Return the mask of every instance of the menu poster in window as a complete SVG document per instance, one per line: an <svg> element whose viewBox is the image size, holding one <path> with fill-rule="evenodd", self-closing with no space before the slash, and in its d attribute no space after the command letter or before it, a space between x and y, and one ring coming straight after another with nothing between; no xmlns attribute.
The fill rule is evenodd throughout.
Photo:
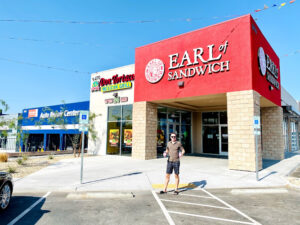
<svg viewBox="0 0 300 225"><path fill-rule="evenodd" d="M125 146L132 146L132 129L124 129L124 140Z"/></svg>
<svg viewBox="0 0 300 225"><path fill-rule="evenodd" d="M109 136L109 142L111 146L118 146L119 142L119 129L110 129Z"/></svg>
<svg viewBox="0 0 300 225"><path fill-rule="evenodd" d="M163 146L165 141L164 130L162 130L158 129L157 132L157 145L158 147L162 147Z"/></svg>

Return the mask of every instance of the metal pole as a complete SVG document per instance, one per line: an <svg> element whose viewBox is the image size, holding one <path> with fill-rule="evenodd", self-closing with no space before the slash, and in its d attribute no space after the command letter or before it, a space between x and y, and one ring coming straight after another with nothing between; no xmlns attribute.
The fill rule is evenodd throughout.
<svg viewBox="0 0 300 225"><path fill-rule="evenodd" d="M83 162L84 148L84 131L82 131L82 139L81 154L81 167L80 178L80 182L82 185L83 171Z"/></svg>
<svg viewBox="0 0 300 225"><path fill-rule="evenodd" d="M256 153L256 180L259 181L258 172L258 136L259 135L255 134L255 139Z"/></svg>

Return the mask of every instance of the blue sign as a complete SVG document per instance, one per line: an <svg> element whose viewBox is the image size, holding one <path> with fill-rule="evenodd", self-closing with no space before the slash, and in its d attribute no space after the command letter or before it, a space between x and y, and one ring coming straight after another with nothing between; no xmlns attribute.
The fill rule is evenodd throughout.
<svg viewBox="0 0 300 225"><path fill-rule="evenodd" d="M78 124L80 119L79 115L81 110L88 111L89 109L89 101L84 101L86 102L71 103L67 104L63 104L51 106L40 107L34 108L24 109L22 113L22 123L21 121L22 126L32 126L47 125L51 125L56 124L62 122L67 125L68 124Z"/></svg>
<svg viewBox="0 0 300 225"><path fill-rule="evenodd" d="M88 120L89 111L85 111L87 110L83 111L80 111L80 115L79 124L88 124L89 121Z"/></svg>

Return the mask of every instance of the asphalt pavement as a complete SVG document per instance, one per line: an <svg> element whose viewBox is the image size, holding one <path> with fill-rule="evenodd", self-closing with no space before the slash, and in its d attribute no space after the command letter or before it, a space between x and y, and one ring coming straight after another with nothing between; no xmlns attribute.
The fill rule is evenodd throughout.
<svg viewBox="0 0 300 225"><path fill-rule="evenodd" d="M151 225L156 224L165 225L169 224L184 225L193 225L197 224L214 225L232 225L237 224L260 225L280 225L284 224L295 225L300 224L300 217L299 210L296 206L300 204L300 192L291 189L283 188L257 188L253 189L216 189L182 190L178 195L174 195L172 191L162 195L152 191L114 192L116 195L103 195L103 192L52 192L30 193L20 193L14 194L10 205L8 209L0 214L0 224L19 225L30 225L34 224L39 225L60 224L69 225L110 224L133 225Z"/></svg>

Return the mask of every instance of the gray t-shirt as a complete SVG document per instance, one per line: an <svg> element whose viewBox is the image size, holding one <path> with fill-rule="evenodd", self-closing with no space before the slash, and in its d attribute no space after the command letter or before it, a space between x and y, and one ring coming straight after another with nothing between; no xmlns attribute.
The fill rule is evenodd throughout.
<svg viewBox="0 0 300 225"><path fill-rule="evenodd" d="M174 162L180 161L179 160L179 150L182 150L183 149L182 144L178 141L177 141L173 143L171 141L167 143L167 148L169 151L169 161Z"/></svg>

